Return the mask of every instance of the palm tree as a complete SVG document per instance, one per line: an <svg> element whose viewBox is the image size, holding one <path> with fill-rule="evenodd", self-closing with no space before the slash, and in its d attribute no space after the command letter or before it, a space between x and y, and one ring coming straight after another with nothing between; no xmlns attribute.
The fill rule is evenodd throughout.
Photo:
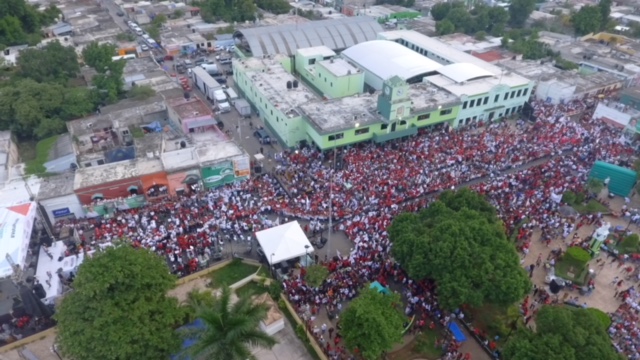
<svg viewBox="0 0 640 360"><path fill-rule="evenodd" d="M270 348L277 343L276 339L259 330L259 323L267 316L268 306L264 304L253 304L251 297L240 297L237 302L231 305L231 290L225 285L219 295L213 297L212 301L192 301L188 301L189 305L195 308L196 318L200 320L202 326L192 326L181 329L185 339L195 340L194 344L183 351L182 359L205 360L239 360L256 359L251 353L250 345L265 348Z"/></svg>

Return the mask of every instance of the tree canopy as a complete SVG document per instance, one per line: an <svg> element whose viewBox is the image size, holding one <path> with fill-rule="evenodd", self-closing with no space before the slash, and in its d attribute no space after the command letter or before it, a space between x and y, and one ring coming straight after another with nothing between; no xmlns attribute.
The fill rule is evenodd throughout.
<svg viewBox="0 0 640 360"><path fill-rule="evenodd" d="M227 22L236 22L255 21L257 16L257 7L253 0L238 0L234 1L228 0L203 0L193 4L195 6L199 6L201 9L203 18L206 22L213 23L220 20Z"/></svg>
<svg viewBox="0 0 640 360"><path fill-rule="evenodd" d="M184 313L179 307L176 299L167 296L167 291L175 287L175 281L163 259L152 252L124 245L109 248L85 260L79 270L73 285L74 290L65 296L55 315L58 325L58 341L65 358L80 360L129 360L133 359L148 360L165 359L179 350L181 341L175 330L182 320Z"/></svg>
<svg viewBox="0 0 640 360"><path fill-rule="evenodd" d="M612 0L600 0L597 6L598 6L601 16L601 27L599 27L603 30L605 29L608 23L611 11Z"/></svg>
<svg viewBox="0 0 640 360"><path fill-rule="evenodd" d="M428 278L436 281L438 294L441 305L446 309L453 310L464 304L479 306L485 303L503 304L508 305L520 300L530 289L531 284L523 268L521 268L515 246L507 240L502 222L498 219L495 209L480 195L468 189L464 189L456 192L447 191L441 194L440 198L418 214L412 213L405 213L395 218L388 230L393 245L392 250L393 255L411 277L418 280Z"/></svg>
<svg viewBox="0 0 640 360"><path fill-rule="evenodd" d="M503 46L513 52L522 54L525 59L534 60L542 59L553 55L552 51L548 47L548 46L538 40L538 36L537 32L526 29L516 29L510 31L503 36L502 42Z"/></svg>
<svg viewBox="0 0 640 360"><path fill-rule="evenodd" d="M46 26L54 22L61 13L59 9L54 5L50 5L41 11L36 6L29 4L24 0L2 0L0 3L0 47L28 44L33 45L37 44L41 38L41 27Z"/></svg>
<svg viewBox="0 0 640 360"><path fill-rule="evenodd" d="M53 41L41 48L30 48L23 50L18 58L17 63L19 70L19 75L24 78L28 78L38 82L58 82L62 84L67 84L68 80L76 77L80 70L76 52L74 48L70 46L65 46L57 41Z"/></svg>
<svg viewBox="0 0 640 360"><path fill-rule="evenodd" d="M108 103L112 103L118 100L119 96L124 93L122 76L123 77L125 61L121 60L114 61L113 57L116 52L116 46L109 43L99 44L96 42L92 42L84 48L82 53L85 64L89 65L96 70L98 74L92 80L101 95L101 100Z"/></svg>
<svg viewBox="0 0 640 360"><path fill-rule="evenodd" d="M601 9L597 6L584 6L571 17L571 21L575 30L576 34L581 35L588 34L593 32L597 32L601 27L603 22L602 17Z"/></svg>
<svg viewBox="0 0 640 360"><path fill-rule="evenodd" d="M284 0L256 0L257 7L261 9L277 15L282 14L286 14L291 10L291 6L288 1Z"/></svg>
<svg viewBox="0 0 640 360"><path fill-rule="evenodd" d="M189 295L189 305L195 309L195 317L201 320L204 326L198 327L185 327L180 330L184 339L196 339L195 344L184 350L180 357L184 359L191 358L195 360L215 359L238 360L254 359L249 345L270 348L278 342L276 340L259 329L260 322L266 318L268 310L267 304L257 304L249 297L240 297L235 303L231 304L231 290L225 285L219 295L211 298L198 293Z"/></svg>
<svg viewBox="0 0 640 360"><path fill-rule="evenodd" d="M92 93L87 88L70 88L60 84L38 83L32 80L21 80L8 86L0 88L0 129L9 129L20 138L32 138L41 139L53 135L63 133L66 129L64 121L88 115L94 111L94 101Z"/></svg>
<svg viewBox="0 0 640 360"><path fill-rule="evenodd" d="M401 342L404 324L407 320L399 307L401 303L399 294L382 294L366 285L357 298L351 302L344 312L341 317L342 330L341 331L346 347L352 351L357 349L365 360L374 360L380 358L383 352L389 350L397 343Z"/></svg>
<svg viewBox="0 0 640 360"><path fill-rule="evenodd" d="M524 26L525 23L535 8L536 0L512 0L510 4L509 9L510 20L509 22L511 26L520 28Z"/></svg>
<svg viewBox="0 0 640 360"><path fill-rule="evenodd" d="M496 6L492 7L484 5L477 5L471 11L467 11L466 7L460 2L444 2L436 4L431 10L431 13L434 19L439 19L436 25L437 32L441 35L457 32L462 32L471 35L482 32L496 36L501 36L507 23L509 18L509 14L504 8Z"/></svg>
<svg viewBox="0 0 640 360"><path fill-rule="evenodd" d="M612 346L604 324L597 314L586 309L557 306L545 306L540 309L536 318L536 333L522 328L510 338L503 350L504 359L512 360L588 360L592 359L607 360L621 360L622 358Z"/></svg>

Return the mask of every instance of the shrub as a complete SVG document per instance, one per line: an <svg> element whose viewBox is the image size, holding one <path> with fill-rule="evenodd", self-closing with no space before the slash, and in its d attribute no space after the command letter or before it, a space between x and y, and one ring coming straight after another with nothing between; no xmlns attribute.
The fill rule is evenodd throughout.
<svg viewBox="0 0 640 360"><path fill-rule="evenodd" d="M566 191L563 195L562 200L564 202L571 205L576 203L576 195L574 192L570 191Z"/></svg>
<svg viewBox="0 0 640 360"><path fill-rule="evenodd" d="M606 331L610 326L612 322L611 319L608 314L598 309L594 308L588 308L587 311L591 313L601 322L603 326L603 330Z"/></svg>
<svg viewBox="0 0 640 360"><path fill-rule="evenodd" d="M275 300L279 299L283 289L281 284L280 283L276 281L272 281L270 285L267 286L267 291L271 297L271 298Z"/></svg>
<svg viewBox="0 0 640 360"><path fill-rule="evenodd" d="M581 264L585 264L589 262L591 258L590 254L585 250L579 247L571 247L566 250L565 256L565 260Z"/></svg>
<svg viewBox="0 0 640 360"><path fill-rule="evenodd" d="M639 234L631 234L623 239L620 244L619 247L624 253L633 253L638 252L640 245L640 236L637 235Z"/></svg>

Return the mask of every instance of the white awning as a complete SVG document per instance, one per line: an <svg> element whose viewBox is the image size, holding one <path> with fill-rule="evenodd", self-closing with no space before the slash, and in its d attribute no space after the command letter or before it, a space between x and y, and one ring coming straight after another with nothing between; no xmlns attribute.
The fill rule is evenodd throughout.
<svg viewBox="0 0 640 360"><path fill-rule="evenodd" d="M216 123L215 119L213 118L208 118L206 119L194 120L187 123L187 127L190 129L202 127L215 125Z"/></svg>
<svg viewBox="0 0 640 360"><path fill-rule="evenodd" d="M11 276L13 269L7 257L18 266L24 269L27 253L36 213L36 204L32 202L11 206L0 209L0 279Z"/></svg>
<svg viewBox="0 0 640 360"><path fill-rule="evenodd" d="M303 256L307 253L311 253L315 250L297 221L293 221L288 223L258 232L255 234L258 241L264 252L266 258L270 265L276 264L288 260Z"/></svg>

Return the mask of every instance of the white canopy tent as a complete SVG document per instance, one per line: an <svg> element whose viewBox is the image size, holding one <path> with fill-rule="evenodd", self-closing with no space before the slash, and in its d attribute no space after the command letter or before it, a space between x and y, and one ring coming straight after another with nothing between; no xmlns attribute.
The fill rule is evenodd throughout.
<svg viewBox="0 0 640 360"><path fill-rule="evenodd" d="M315 250L297 221L293 221L272 228L257 232L255 235L270 265L276 264L284 261L303 256L307 253L311 253Z"/></svg>
<svg viewBox="0 0 640 360"><path fill-rule="evenodd" d="M36 204L32 202L23 204L0 208L0 279L11 276L13 269L7 257L8 254L12 261L21 268L24 268L28 251L29 243L36 215Z"/></svg>

